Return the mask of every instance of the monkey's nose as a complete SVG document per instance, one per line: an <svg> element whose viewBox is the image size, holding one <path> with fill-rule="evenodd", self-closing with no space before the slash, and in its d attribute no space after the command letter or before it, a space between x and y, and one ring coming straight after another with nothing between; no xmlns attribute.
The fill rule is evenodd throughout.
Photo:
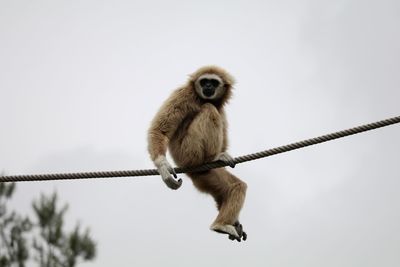
<svg viewBox="0 0 400 267"><path fill-rule="evenodd" d="M203 90L203 94L208 97L210 97L214 94L215 90L212 88L206 88Z"/></svg>

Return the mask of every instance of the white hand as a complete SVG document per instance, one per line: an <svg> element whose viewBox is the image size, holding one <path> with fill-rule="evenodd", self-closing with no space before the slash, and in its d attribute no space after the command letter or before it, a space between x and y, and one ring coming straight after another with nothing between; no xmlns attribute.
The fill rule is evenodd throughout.
<svg viewBox="0 0 400 267"><path fill-rule="evenodd" d="M177 175L174 170L165 157L166 156L160 156L155 160L155 164L163 180L168 187L175 190L179 188L182 184L182 179L177 179Z"/></svg>

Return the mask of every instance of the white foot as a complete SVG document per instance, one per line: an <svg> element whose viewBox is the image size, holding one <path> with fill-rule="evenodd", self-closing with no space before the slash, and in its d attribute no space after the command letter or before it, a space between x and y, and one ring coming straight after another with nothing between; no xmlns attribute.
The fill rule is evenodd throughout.
<svg viewBox="0 0 400 267"><path fill-rule="evenodd" d="M235 228L233 225L226 225L218 224L214 224L212 225L211 225L210 229L217 232L221 233L225 233L229 235L231 235L237 238L241 238L240 237Z"/></svg>

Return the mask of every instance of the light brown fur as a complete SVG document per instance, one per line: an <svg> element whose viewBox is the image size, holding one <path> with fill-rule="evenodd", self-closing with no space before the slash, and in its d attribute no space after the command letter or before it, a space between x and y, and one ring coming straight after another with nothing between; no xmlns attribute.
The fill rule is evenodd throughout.
<svg viewBox="0 0 400 267"><path fill-rule="evenodd" d="M234 79L224 70L215 66L206 66L191 74L187 83L173 92L171 96L164 103L156 115L151 124L148 135L148 149L152 160L156 161L160 156L166 156L167 146L176 164L180 167L194 166L215 160L221 152L226 152L228 142L226 117L224 111L224 106L230 98ZM211 194L216 202L219 213L212 226L225 225L232 225L238 221L239 214L244 202L246 189L246 184L238 178L230 173L223 167L205 172L188 174L196 188L202 192ZM195 91L194 84L197 79L207 73L216 74L224 81L225 92L221 98L210 100L203 99Z"/></svg>

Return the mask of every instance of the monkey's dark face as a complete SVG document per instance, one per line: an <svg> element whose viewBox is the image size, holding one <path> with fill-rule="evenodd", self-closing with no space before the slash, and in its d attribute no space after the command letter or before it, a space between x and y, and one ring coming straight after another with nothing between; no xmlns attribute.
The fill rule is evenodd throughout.
<svg viewBox="0 0 400 267"><path fill-rule="evenodd" d="M195 88L197 93L201 98L206 99L213 100L221 98L224 94L225 92L225 88L223 80L217 75L215 74L202 74L195 82Z"/></svg>

